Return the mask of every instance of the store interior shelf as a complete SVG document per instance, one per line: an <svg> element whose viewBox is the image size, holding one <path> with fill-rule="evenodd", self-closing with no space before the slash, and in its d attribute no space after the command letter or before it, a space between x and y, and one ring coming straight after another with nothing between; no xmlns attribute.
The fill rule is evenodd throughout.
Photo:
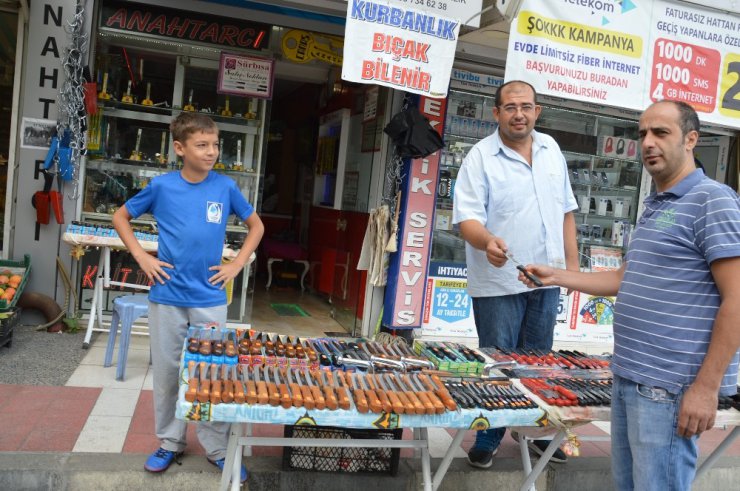
<svg viewBox="0 0 740 491"><path fill-rule="evenodd" d="M106 104L104 113L106 117L112 117L167 124L171 122L173 116L180 113L181 109L165 109L168 113L157 112L157 113L148 112L148 110L140 111L139 108L147 108L151 107L134 104L123 104L112 107ZM237 117L232 117L222 116L212 113L205 113L218 124L220 130L230 131L250 135L259 135L259 120Z"/></svg>
<svg viewBox="0 0 740 491"><path fill-rule="evenodd" d="M597 192L601 191L621 193L627 195L631 195L635 193L635 189L630 189L626 186L617 187L613 186L605 186L600 184L590 183L586 183L575 181L571 177L571 184L574 186L589 188L593 191Z"/></svg>
<svg viewBox="0 0 740 491"><path fill-rule="evenodd" d="M578 217L586 217L595 219L614 220L630 220L630 217L626 216L620 217L616 217L612 214L604 215L600 215L593 213L584 213L576 211L574 215Z"/></svg>
<svg viewBox="0 0 740 491"><path fill-rule="evenodd" d="M579 158L588 159L592 158L597 159L608 160L618 162L635 163L639 164L640 162L638 160L624 159L617 157L597 155L590 154L563 150L562 152L566 158L566 160L568 156L574 156ZM594 171L603 171L614 170L614 168L608 167L594 167Z"/></svg>

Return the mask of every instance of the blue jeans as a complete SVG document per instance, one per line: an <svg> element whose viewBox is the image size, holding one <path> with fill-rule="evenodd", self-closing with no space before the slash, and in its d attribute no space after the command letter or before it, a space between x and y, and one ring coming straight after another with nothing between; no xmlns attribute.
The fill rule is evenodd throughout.
<svg viewBox="0 0 740 491"><path fill-rule="evenodd" d="M642 385L614 375L611 414L612 470L615 488L621 491L630 491L636 489L642 491L671 491L690 490L695 475L697 456L697 437L685 438L677 435L677 423L683 391L678 394L671 394L664 389Z"/></svg>
<svg viewBox="0 0 740 491"><path fill-rule="evenodd" d="M548 288L529 291L517 294L495 297L481 297L473 298L474 318L480 347L497 347L506 349L527 348L548 350L552 348L554 327L556 320L560 288ZM505 433L505 428L496 428L477 432L474 448L491 451L497 449Z"/></svg>

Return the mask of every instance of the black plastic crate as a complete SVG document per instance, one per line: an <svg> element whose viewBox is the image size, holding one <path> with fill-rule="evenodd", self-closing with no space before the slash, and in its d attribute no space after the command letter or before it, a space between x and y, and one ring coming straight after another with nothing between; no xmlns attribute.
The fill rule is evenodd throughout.
<svg viewBox="0 0 740 491"><path fill-rule="evenodd" d="M15 308L4 312L0 312L0 347L6 346L4 347L10 348L12 343L12 337L13 331L19 320L20 316L20 308Z"/></svg>
<svg viewBox="0 0 740 491"><path fill-rule="evenodd" d="M355 448L333 447L284 447L283 456L283 470L301 470L331 472L364 473L386 473L393 476L397 474L400 455L400 448ZM362 439L401 440L403 429L387 430L353 429L319 426L311 426L298 425L284 427L284 438Z"/></svg>

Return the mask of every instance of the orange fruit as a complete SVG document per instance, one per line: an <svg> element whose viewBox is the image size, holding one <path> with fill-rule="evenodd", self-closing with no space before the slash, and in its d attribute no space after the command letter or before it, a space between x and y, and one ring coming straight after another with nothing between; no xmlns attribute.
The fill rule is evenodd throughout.
<svg viewBox="0 0 740 491"><path fill-rule="evenodd" d="M20 283L22 280L22 276L18 275L12 275L9 279L9 281Z"/></svg>
<svg viewBox="0 0 740 491"><path fill-rule="evenodd" d="M19 282L13 281L12 279L6 284L10 287L17 289L19 285Z"/></svg>
<svg viewBox="0 0 740 491"><path fill-rule="evenodd" d="M5 284L9 282L9 277L5 275L0 275L0 284Z"/></svg>
<svg viewBox="0 0 740 491"><path fill-rule="evenodd" d="M11 296L15 294L16 293L16 289L13 287L9 287L5 290L4 294L10 294Z"/></svg>

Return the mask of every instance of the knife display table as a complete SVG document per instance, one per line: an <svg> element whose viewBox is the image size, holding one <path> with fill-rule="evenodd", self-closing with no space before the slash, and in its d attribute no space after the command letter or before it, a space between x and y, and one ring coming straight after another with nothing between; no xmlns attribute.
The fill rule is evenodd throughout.
<svg viewBox="0 0 740 491"><path fill-rule="evenodd" d="M176 414L177 418L192 421L220 421L233 423L228 445L226 461L219 489L226 490L231 479L233 490L239 489L239 478L241 459L244 447L259 446L287 446L407 448L419 449L425 491L437 490L451 462L455 450L461 443L466 430L489 427L535 427L547 424L544 411L538 408L528 409L506 409L493 411L460 409L456 411L448 411L439 415L410 415L360 414L353 405L349 410L309 410L293 407L286 409L265 404L208 404L208 408L198 407L199 403L188 403L184 398L188 385L181 384ZM386 429L407 428L415 430L413 440L336 440L324 439L259 437L245 436L243 423L260 423L290 425L299 424L299 421L309 421L318 426L329 426L362 429ZM432 475L427 432L428 427L460 428L438 468Z"/></svg>

